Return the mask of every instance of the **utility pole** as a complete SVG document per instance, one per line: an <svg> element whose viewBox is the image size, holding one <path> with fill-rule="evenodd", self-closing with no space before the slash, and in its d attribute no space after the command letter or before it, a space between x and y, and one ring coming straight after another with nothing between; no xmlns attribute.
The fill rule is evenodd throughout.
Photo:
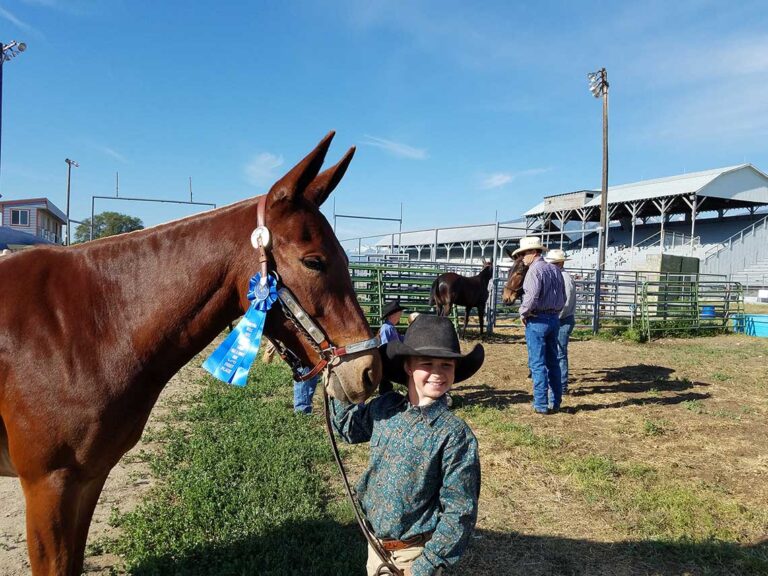
<svg viewBox="0 0 768 576"><path fill-rule="evenodd" d="M79 164L73 160L68 158L64 160L68 164L67 173L67 182L66 205L66 218L67 232L66 245L71 245L71 235L70 212L70 198L71 176L71 170L72 166L79 167Z"/></svg>
<svg viewBox="0 0 768 576"><path fill-rule="evenodd" d="M599 71L588 74L588 79L590 83L589 88L592 93L596 98L603 97L603 113L602 117L603 127L603 156L602 179L601 207L600 218L600 233L598 267L600 270L604 270L608 231L608 210L607 206L608 186L608 102L609 84L607 78L607 72L605 68L601 68Z"/></svg>

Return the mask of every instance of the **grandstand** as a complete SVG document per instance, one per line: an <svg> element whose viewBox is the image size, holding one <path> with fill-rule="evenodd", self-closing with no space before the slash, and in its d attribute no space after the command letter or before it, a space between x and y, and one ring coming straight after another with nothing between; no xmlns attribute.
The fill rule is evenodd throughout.
<svg viewBox="0 0 768 576"><path fill-rule="evenodd" d="M609 222L605 268L616 270L641 270L648 256L660 253L693 256L701 260L701 272L729 275L735 280L756 279L752 284L768 285L768 221L765 210L768 205L768 176L750 164L733 166L609 187L607 199ZM599 190L580 190L548 196L517 220L477 225L394 233L369 239L353 239L342 242L350 255L358 259L399 258L413 260L475 264L495 254L500 264L506 260L502 252L518 247L520 237L529 234L541 235L547 244L568 249L572 258L568 267L592 269L596 267L599 237L596 231L600 217L601 194Z"/></svg>

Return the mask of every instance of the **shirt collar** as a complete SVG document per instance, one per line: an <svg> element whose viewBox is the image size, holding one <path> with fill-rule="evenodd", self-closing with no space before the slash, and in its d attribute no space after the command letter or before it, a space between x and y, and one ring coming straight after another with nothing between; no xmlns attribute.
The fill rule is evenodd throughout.
<svg viewBox="0 0 768 576"><path fill-rule="evenodd" d="M424 421L430 425L433 425L441 415L449 409L444 395L439 398L428 405L423 407L419 407L410 405L410 409L420 416Z"/></svg>

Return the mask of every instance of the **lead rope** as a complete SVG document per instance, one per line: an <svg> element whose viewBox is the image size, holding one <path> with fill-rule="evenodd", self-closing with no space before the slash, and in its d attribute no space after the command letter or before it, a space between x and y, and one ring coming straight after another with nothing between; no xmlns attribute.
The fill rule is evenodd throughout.
<svg viewBox="0 0 768 576"><path fill-rule="evenodd" d="M380 542L370 529L351 487L343 463L341 459L331 423L329 399L325 386L323 386L324 413L326 429L334 457L342 478L346 494L352 505L360 529L371 548L375 551L381 562L375 574L381 576L388 574L395 576L403 576L403 572L392 562L390 553L384 549ZM325 377L329 377L329 372L326 372Z"/></svg>

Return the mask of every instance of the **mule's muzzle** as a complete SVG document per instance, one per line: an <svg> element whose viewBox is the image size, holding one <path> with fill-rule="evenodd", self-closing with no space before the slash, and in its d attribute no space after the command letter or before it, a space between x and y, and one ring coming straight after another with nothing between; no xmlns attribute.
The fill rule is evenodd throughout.
<svg viewBox="0 0 768 576"><path fill-rule="evenodd" d="M378 350L373 349L353 356L347 357L332 368L327 384L327 391L333 397L344 402L359 403L365 401L376 389L381 379L382 371L382 365Z"/></svg>

